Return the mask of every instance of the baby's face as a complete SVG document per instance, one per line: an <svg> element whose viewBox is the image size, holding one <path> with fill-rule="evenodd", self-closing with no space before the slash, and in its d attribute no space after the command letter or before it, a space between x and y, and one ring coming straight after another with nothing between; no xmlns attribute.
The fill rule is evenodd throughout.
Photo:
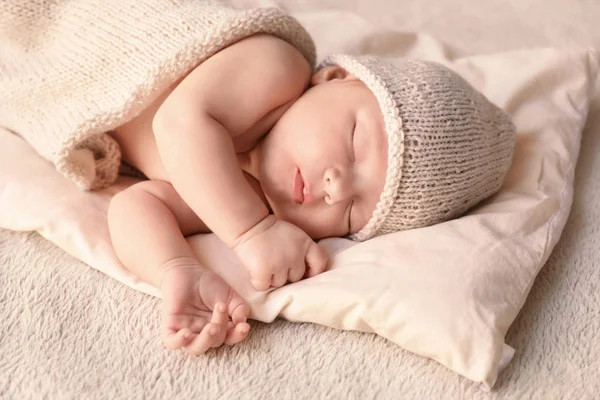
<svg viewBox="0 0 600 400"><path fill-rule="evenodd" d="M338 237L357 232L369 221L378 202L385 183L387 164L387 136L378 102L370 90L360 81L338 67L328 67L317 72L312 79L313 86L289 108L257 148L259 181L275 215L298 226L314 238Z"/></svg>

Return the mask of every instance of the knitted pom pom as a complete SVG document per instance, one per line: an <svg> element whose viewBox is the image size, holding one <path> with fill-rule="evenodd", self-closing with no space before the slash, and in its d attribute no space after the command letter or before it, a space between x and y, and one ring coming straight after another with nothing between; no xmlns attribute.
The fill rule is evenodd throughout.
<svg viewBox="0 0 600 400"><path fill-rule="evenodd" d="M57 159L55 163L57 170L63 174L67 178L72 180L77 186L83 190L90 190L93 188L96 177L96 164L93 152L89 149L84 148L78 149L69 152L66 158Z"/></svg>

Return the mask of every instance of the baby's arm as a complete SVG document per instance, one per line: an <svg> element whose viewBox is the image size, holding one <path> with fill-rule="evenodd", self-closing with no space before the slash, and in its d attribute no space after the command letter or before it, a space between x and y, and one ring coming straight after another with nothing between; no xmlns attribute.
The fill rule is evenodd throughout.
<svg viewBox="0 0 600 400"><path fill-rule="evenodd" d="M185 236L209 231L205 225L183 201L168 182L155 180L146 180L133 185L115 195L111 201L108 213L108 222L113 246L121 262L140 279L160 289L165 269L172 266L174 260L179 260L183 263L196 257L186 240Z"/></svg>
<svg viewBox="0 0 600 400"><path fill-rule="evenodd" d="M192 111L186 106L181 106L179 115L171 115L164 107L155 120L154 127L160 154L171 182L181 196L212 231L218 235L226 244L233 247L239 237L266 217L269 213L267 208L248 183L239 167L231 136L226 128L206 111L205 106L194 98L184 99L171 99L169 106L177 107L180 101L192 103L197 109Z"/></svg>
<svg viewBox="0 0 600 400"><path fill-rule="evenodd" d="M309 237L297 228L268 215L268 210L246 180L238 165L234 142L242 143L250 149L266 130L256 129L256 125L269 113L293 101L303 93L311 71L300 54L286 43L272 38L259 37L236 44L212 57L191 73L179 84L160 107L152 124L162 161L174 187L189 206L212 231L237 252L243 262L250 270L255 288L264 290L271 286L281 286L289 279L295 281L302 277L306 262L318 265L319 272L323 271L326 258Z"/></svg>
<svg viewBox="0 0 600 400"><path fill-rule="evenodd" d="M171 182L182 197L212 231L230 246L234 246L237 239L267 216L268 209L248 183L238 165L234 141L255 144L264 133L253 129L256 123L273 110L300 97L307 83L309 72L308 65L299 53L286 43L270 37L260 36L236 44L218 53L207 60L183 79L163 103L154 117L153 127L160 155ZM298 57L290 59L288 54L296 52Z"/></svg>
<svg viewBox="0 0 600 400"><path fill-rule="evenodd" d="M169 183L157 180L148 180L136 184L116 194L111 201L108 213L108 221L112 242L116 253L124 265L138 277L160 289L163 301L163 335L165 345L172 350L183 347L191 354L201 354L209 348L219 346L224 343L234 344L245 339L250 326L246 323L249 313L249 307L241 297L219 276L199 264L183 235L206 232L206 226L185 203Z"/></svg>

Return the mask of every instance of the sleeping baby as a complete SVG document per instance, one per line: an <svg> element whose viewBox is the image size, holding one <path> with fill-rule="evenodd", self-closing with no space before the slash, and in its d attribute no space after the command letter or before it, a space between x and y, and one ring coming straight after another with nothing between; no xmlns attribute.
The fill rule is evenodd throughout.
<svg viewBox="0 0 600 400"><path fill-rule="evenodd" d="M314 68L315 50L309 35L296 20L277 9L235 10L213 2L144 0L130 2L122 17L110 10L124 9L123 0L109 0L93 5L59 1L53 6L30 3L51 17L54 35L68 35L74 25L79 30L66 48L30 46L22 53L31 57L44 57L45 63L27 65L28 77L14 73L14 88L8 79L8 110L0 112L0 122L26 138L67 177L86 190L102 188L114 183L121 165L132 167L148 178L114 195L107 216L113 247L124 266L141 279L159 288L162 292L164 343L169 348L200 354L213 347L241 342L248 336L249 306L222 278L200 264L184 237L211 231L236 253L255 289L263 291L325 272L328 257L314 240L337 236L362 241L394 232L428 226L457 217L498 190L512 159L515 129L507 115L455 73L434 62L407 60L393 65L380 58L332 54ZM15 22L12 32L21 44L35 41L34 35ZM22 65L7 65L9 76ZM42 96L35 88L50 87ZM30 11L14 18L31 18Z"/></svg>

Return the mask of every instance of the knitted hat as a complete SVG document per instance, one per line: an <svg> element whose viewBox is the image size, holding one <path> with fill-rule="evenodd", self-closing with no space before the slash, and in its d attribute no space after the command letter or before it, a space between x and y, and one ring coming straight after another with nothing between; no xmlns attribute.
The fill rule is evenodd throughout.
<svg viewBox="0 0 600 400"><path fill-rule="evenodd" d="M361 80L374 94L381 108L388 137L388 164L385 186L372 217L360 231L350 236L352 240L363 241L376 236L398 231L428 226L458 217L470 208L499 190L512 159L515 128L507 114L488 100L456 73L438 63L425 61L405 60L394 65L376 57L353 57L346 55L334 54L327 57L319 66L338 65Z"/></svg>

